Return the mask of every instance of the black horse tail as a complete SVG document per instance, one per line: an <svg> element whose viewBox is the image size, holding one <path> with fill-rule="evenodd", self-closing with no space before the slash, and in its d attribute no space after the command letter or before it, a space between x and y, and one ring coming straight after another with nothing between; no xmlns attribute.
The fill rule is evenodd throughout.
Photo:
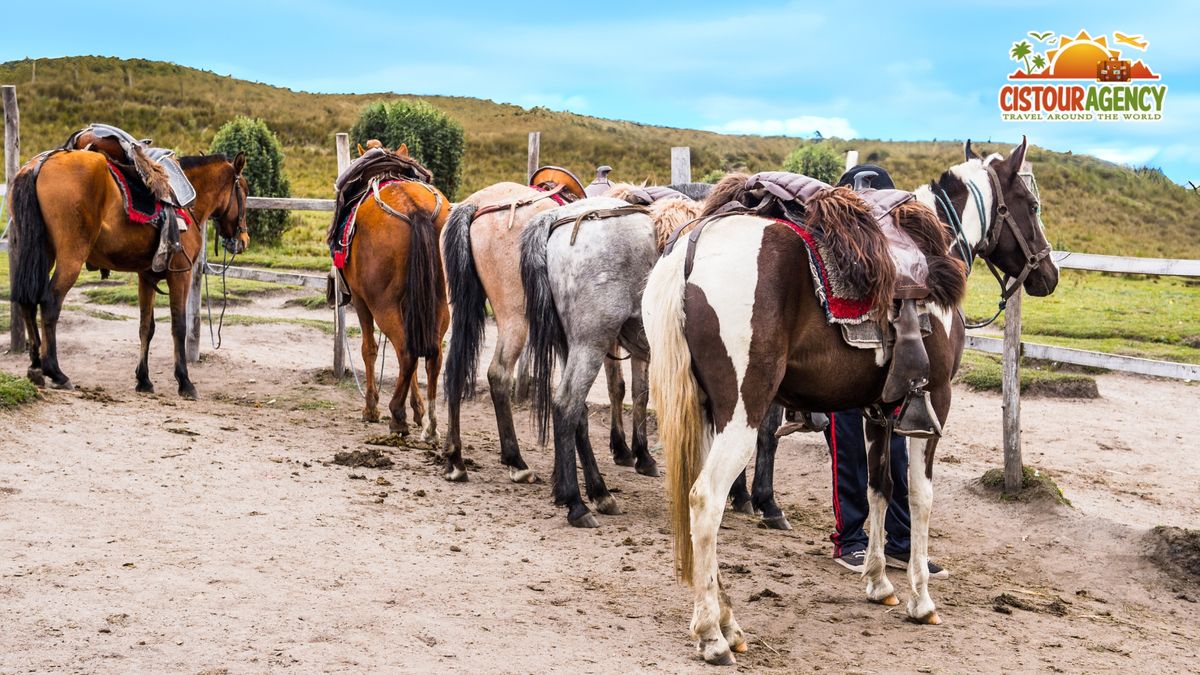
<svg viewBox="0 0 1200 675"><path fill-rule="evenodd" d="M46 298L49 290L50 280L51 255L47 229L37 195L36 184L38 172L33 169L18 173L10 188L10 205L12 220L10 239L10 254L13 273L12 301L20 305L38 304Z"/></svg>
<svg viewBox="0 0 1200 675"><path fill-rule="evenodd" d="M437 244L437 232L430 213L418 208L410 217L410 237L406 276L406 286L402 306L407 351L411 357L431 358L437 355L440 347L438 301L440 295L444 292L442 263Z"/></svg>
<svg viewBox="0 0 1200 675"><path fill-rule="evenodd" d="M474 385L480 349L484 336L486 313L486 294L476 269L471 248L470 228L478 207L472 204L459 204L452 209L443 236L443 254L449 289L449 302L451 306L451 338L445 363L444 386L446 399L454 405L474 395Z"/></svg>
<svg viewBox="0 0 1200 675"><path fill-rule="evenodd" d="M526 317L529 328L527 350L532 368L534 418L540 442L544 444L548 434L551 405L551 378L555 362L567 355L567 343L564 329L555 304L547 268L547 250L551 224L555 219L555 209L536 217L522 232L520 270L525 297Z"/></svg>

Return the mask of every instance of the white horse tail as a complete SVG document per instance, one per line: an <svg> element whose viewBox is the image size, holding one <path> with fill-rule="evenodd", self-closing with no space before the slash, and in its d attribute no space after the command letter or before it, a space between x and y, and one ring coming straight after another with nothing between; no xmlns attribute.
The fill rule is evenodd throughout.
<svg viewBox="0 0 1200 675"><path fill-rule="evenodd" d="M674 556L677 578L687 583L692 583L693 557L691 534L689 493L699 474L710 443L709 422L700 401L700 388L692 368L692 356L684 334L684 295L686 284L683 273L685 255L682 248L660 259L650 274L642 302L643 321L652 356L649 367L650 392L657 416L659 436L665 450L668 511L674 538Z"/></svg>
<svg viewBox="0 0 1200 675"><path fill-rule="evenodd" d="M551 377L555 363L567 354L567 338L554 300L547 267L548 246L551 223L555 220L557 209L552 209L535 217L522 232L520 269L525 298L525 312L529 330L526 352L531 361L532 373L534 419L539 435L539 442L545 444L548 435L552 397Z"/></svg>

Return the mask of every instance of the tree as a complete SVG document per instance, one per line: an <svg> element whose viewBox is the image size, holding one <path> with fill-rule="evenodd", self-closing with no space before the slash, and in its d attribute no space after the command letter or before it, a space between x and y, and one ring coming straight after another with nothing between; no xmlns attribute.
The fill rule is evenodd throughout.
<svg viewBox="0 0 1200 675"><path fill-rule="evenodd" d="M1045 68L1047 64L1043 55L1039 54L1035 54L1032 60L1032 64L1035 69L1041 70Z"/></svg>
<svg viewBox="0 0 1200 675"><path fill-rule="evenodd" d="M1028 41L1024 40L1014 43L1010 53L1010 58L1015 61L1023 61L1025 65L1025 69L1027 73L1031 72L1028 56L1032 53L1032 47Z"/></svg>
<svg viewBox="0 0 1200 675"><path fill-rule="evenodd" d="M841 155L826 143L816 142L803 145L788 154L784 161L783 169L789 172L801 174L832 184L840 177L844 165L844 161Z"/></svg>
<svg viewBox="0 0 1200 675"><path fill-rule="evenodd" d="M284 156L280 142L262 119L238 116L221 127L214 138L211 147L212 153L221 153L232 158L239 152L246 152L246 165L243 171L251 195L267 197L290 197L290 184L284 173L282 165ZM288 226L288 211L258 209L247 212L247 223L252 240L276 244Z"/></svg>
<svg viewBox="0 0 1200 675"><path fill-rule="evenodd" d="M435 186L453 201L461 180L461 161L465 146L464 133L460 124L443 112L421 100L398 100L391 103L376 102L364 109L351 132L352 143L365 145L368 140L377 139L392 150L405 143L410 154L433 173Z"/></svg>

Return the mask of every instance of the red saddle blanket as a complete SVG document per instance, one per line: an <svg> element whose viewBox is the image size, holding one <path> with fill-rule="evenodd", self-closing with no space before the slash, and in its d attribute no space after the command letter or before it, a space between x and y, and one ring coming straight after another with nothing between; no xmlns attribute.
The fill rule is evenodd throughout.
<svg viewBox="0 0 1200 675"><path fill-rule="evenodd" d="M802 238L808 253L810 271L813 277L815 293L830 323L845 324L858 324L867 321L872 307L872 299L851 297L845 292L846 285L838 283L836 270L831 269L826 263L817 239L811 231L802 225L782 219L774 220L788 227Z"/></svg>
<svg viewBox="0 0 1200 675"><path fill-rule="evenodd" d="M164 203L153 196L150 191L138 182L134 184L125 172L133 170L132 166L124 167L111 161L107 162L110 173L113 177L121 193L126 214L130 221L139 224L150 224L156 227L160 226L164 220ZM189 227L193 225L192 218L187 210L177 207L175 211L179 218Z"/></svg>

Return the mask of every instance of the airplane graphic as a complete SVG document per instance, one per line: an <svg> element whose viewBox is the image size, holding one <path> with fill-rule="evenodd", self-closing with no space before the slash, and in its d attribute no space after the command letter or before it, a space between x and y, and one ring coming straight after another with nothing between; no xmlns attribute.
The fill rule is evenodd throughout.
<svg viewBox="0 0 1200 675"><path fill-rule="evenodd" d="M1145 40L1143 35L1139 35L1129 36L1119 32L1114 32L1114 38L1117 43L1128 45L1142 51L1146 50L1149 44L1148 40Z"/></svg>

